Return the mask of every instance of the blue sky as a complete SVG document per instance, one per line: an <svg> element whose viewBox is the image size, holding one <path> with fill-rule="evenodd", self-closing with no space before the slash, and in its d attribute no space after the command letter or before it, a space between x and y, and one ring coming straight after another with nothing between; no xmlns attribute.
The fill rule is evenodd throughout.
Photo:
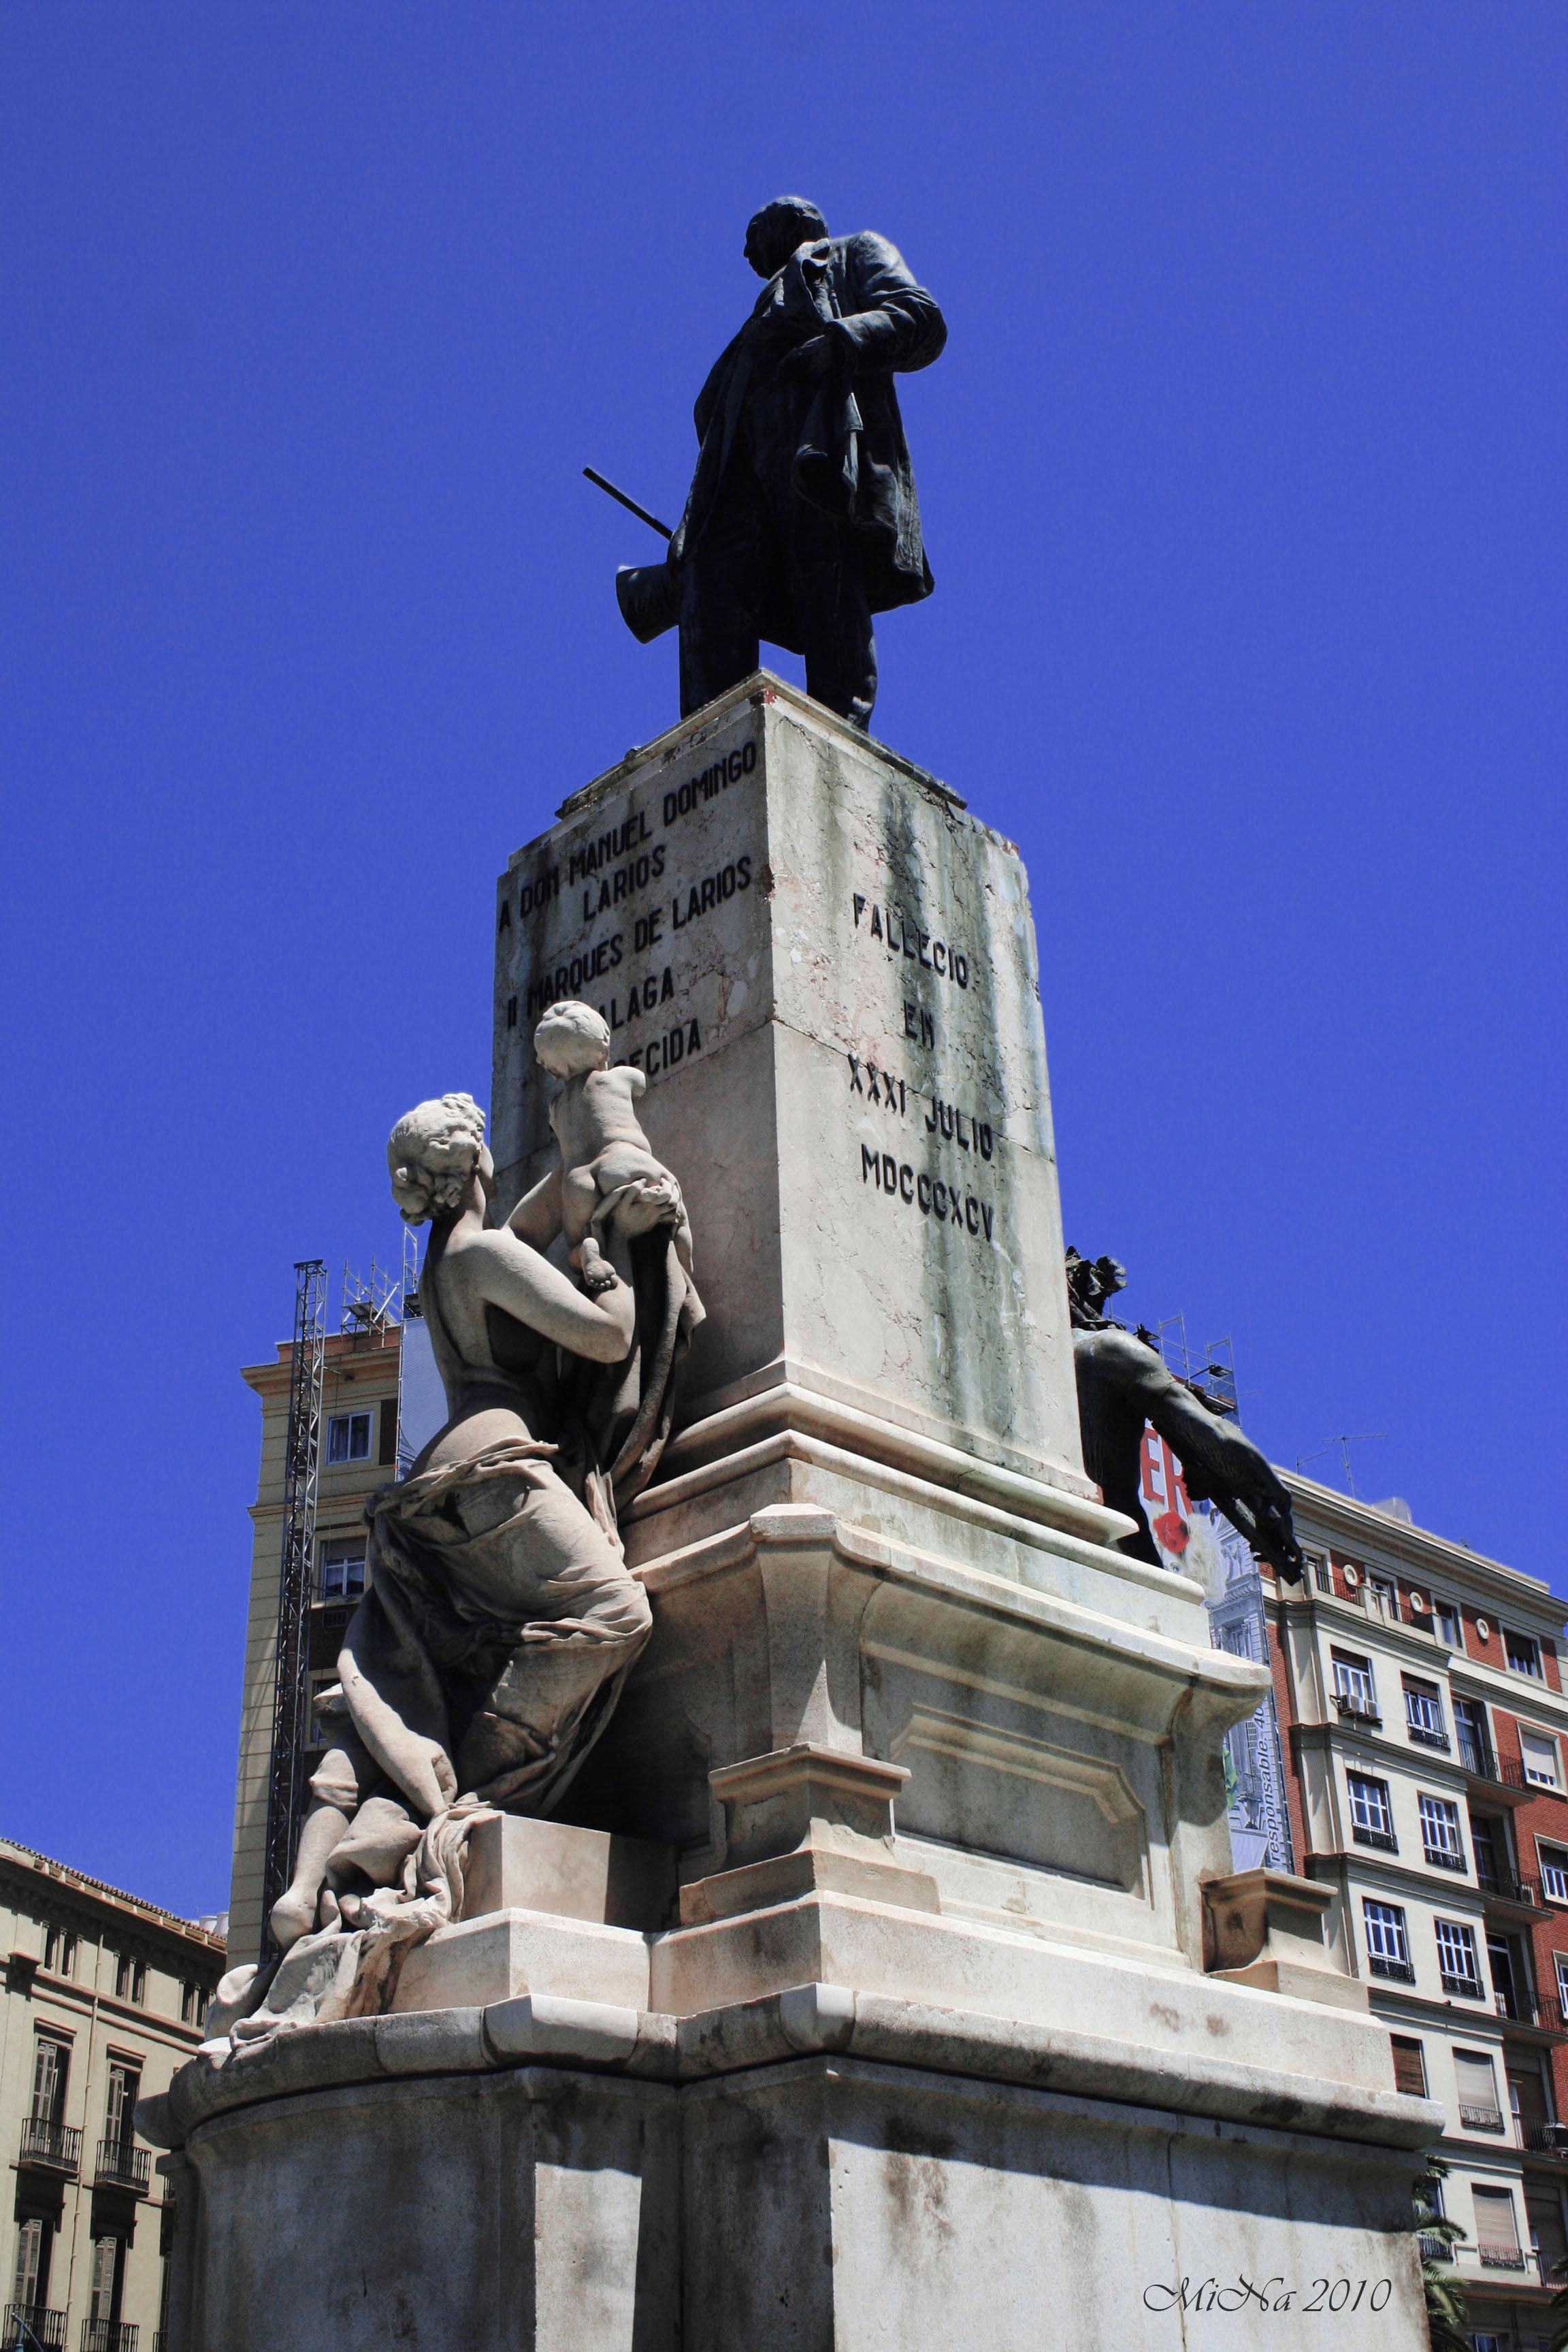
<svg viewBox="0 0 1568 2352"><path fill-rule="evenodd" d="M614 612L612 570L651 542L580 479L591 461L670 517L691 464L690 400L754 292L740 247L751 209L785 188L894 238L947 311L950 346L904 400L938 593L881 625L879 735L943 776L1021 845L1031 869L1068 1237L1128 1262L1130 1312L1233 1335L1248 1427L1287 1463L1342 1431L1383 1434L1352 1454L1359 1488L1568 1591L1563 1562L1565 452L1568 19L1558 5L99 5L11 6L0 20L0 762L5 792L4 1098L15 1112L5 1412L12 1459L0 1657L0 1828L189 1912L224 1903L258 1412L237 1374L286 1332L294 1259L395 1253L381 1146L408 1101L454 1085L486 1097L492 877L567 793L677 715L673 642L638 648Z"/></svg>

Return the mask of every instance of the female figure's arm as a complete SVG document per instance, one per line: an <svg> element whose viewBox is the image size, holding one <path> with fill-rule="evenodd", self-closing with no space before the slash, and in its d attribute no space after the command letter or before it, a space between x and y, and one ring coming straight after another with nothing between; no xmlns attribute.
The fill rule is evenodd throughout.
<svg viewBox="0 0 1568 2352"><path fill-rule="evenodd" d="M455 1234L447 1246L443 1266L476 1298L500 1307L543 1337L582 1357L605 1363L618 1362L629 1352L635 1330L636 1303L631 1285L623 1278L597 1299L587 1297L535 1248L507 1228L459 1241Z"/></svg>

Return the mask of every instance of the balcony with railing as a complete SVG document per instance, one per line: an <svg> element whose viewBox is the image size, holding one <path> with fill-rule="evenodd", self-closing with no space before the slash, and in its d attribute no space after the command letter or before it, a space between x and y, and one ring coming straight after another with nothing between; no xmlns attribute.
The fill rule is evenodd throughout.
<svg viewBox="0 0 1568 2352"><path fill-rule="evenodd" d="M1461 2100L1458 2110L1461 2126L1467 2130L1501 2135L1506 2128L1502 2112L1495 2104L1489 2106L1470 2105Z"/></svg>
<svg viewBox="0 0 1568 2352"><path fill-rule="evenodd" d="M19 2162L74 2177L79 2167L82 2132L53 2121L30 2117L23 2121L19 2155Z"/></svg>
<svg viewBox="0 0 1568 2352"><path fill-rule="evenodd" d="M1441 2237L1421 2232L1417 2235L1418 2251L1422 2260L1451 2264L1454 2259L1454 2252L1447 2241Z"/></svg>
<svg viewBox="0 0 1568 2352"><path fill-rule="evenodd" d="M1352 1835L1355 1843L1391 1853L1398 1853L1397 1838L1392 1831L1383 1831L1358 1823L1352 1823Z"/></svg>
<svg viewBox="0 0 1568 2352"><path fill-rule="evenodd" d="M1554 2035L1566 2034L1563 2005L1559 2000L1521 1988L1496 1991L1495 2003L1497 2013L1508 2022Z"/></svg>
<svg viewBox="0 0 1568 2352"><path fill-rule="evenodd" d="M1415 1982L1415 1973L1413 1966L1407 1961L1373 1953L1368 1956L1368 1965L1371 1975L1394 1981L1412 1983Z"/></svg>
<svg viewBox="0 0 1568 2352"><path fill-rule="evenodd" d="M1477 1850L1477 1874L1483 1898L1491 1903L1538 1912L1545 1908L1541 1880L1531 1874L1500 1870Z"/></svg>
<svg viewBox="0 0 1568 2352"><path fill-rule="evenodd" d="M1520 2128L1522 2145L1527 2151L1568 2162L1568 2124L1552 2121L1521 2121Z"/></svg>
<svg viewBox="0 0 1568 2352"><path fill-rule="evenodd" d="M1489 1742L1479 1740L1461 1727L1458 1737L1458 1760L1468 1774L1498 1787L1526 1791L1532 1784L1527 1781L1522 1767L1517 1760L1498 1758Z"/></svg>
<svg viewBox="0 0 1568 2352"><path fill-rule="evenodd" d="M94 2183L128 2189L138 2194L146 2194L150 2185L151 2150L130 2140L106 2139L98 2144Z"/></svg>
<svg viewBox="0 0 1568 2352"><path fill-rule="evenodd" d="M80 2343L80 2352L137 2352L139 2327L134 2324L89 2318L84 2320Z"/></svg>
<svg viewBox="0 0 1568 2352"><path fill-rule="evenodd" d="M3 2352L64 2352L67 2342L67 2313L38 2305L12 2303L5 2307L4 2336L0 2338Z"/></svg>
<svg viewBox="0 0 1568 2352"><path fill-rule="evenodd" d="M1482 2245L1478 2248L1479 2262L1483 2268L1524 2273L1531 2267L1530 2260L1523 2249L1517 2246L1511 2248L1500 2245Z"/></svg>

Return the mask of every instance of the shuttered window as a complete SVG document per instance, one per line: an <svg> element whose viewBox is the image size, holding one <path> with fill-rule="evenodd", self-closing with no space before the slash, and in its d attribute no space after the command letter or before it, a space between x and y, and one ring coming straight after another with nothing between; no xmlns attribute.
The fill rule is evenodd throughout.
<svg viewBox="0 0 1568 2352"><path fill-rule="evenodd" d="M1503 2119L1498 2098L1495 2067L1489 2055L1455 2051L1454 2060L1461 2123L1466 2128L1501 2131Z"/></svg>
<svg viewBox="0 0 1568 2352"><path fill-rule="evenodd" d="M36 2214L23 2219L18 2227L16 2261L13 2275L13 2303L30 2311L47 2302L48 2258L52 2231L48 2220Z"/></svg>
<svg viewBox="0 0 1568 2352"><path fill-rule="evenodd" d="M118 2147L131 2146L134 2135L134 2111L140 2086L140 2068L118 2062L110 2065L105 2120L105 2138Z"/></svg>
<svg viewBox="0 0 1568 2352"><path fill-rule="evenodd" d="M1426 2084L1422 2045L1420 2040L1394 2035L1392 2039L1395 2087L1402 2095L1426 2096Z"/></svg>
<svg viewBox="0 0 1568 2352"><path fill-rule="evenodd" d="M32 2121L42 2124L58 2124L63 2119L69 2048L53 2038L39 2033L36 2039L30 2114Z"/></svg>
<svg viewBox="0 0 1568 2352"><path fill-rule="evenodd" d="M1504 2267L1522 2267L1514 2202L1510 2191L1477 2186L1473 2188L1477 2243L1483 2264Z"/></svg>

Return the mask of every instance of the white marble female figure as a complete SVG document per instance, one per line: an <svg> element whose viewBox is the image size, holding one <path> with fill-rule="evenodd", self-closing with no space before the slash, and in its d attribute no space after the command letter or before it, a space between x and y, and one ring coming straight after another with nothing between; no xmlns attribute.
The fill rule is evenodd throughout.
<svg viewBox="0 0 1568 2352"><path fill-rule="evenodd" d="M394 1192L405 1219L433 1225L419 1295L449 1416L402 1480L372 1497L368 1590L344 1636L333 1744L315 1774L293 1882L271 1915L274 1941L284 1950L317 1926L356 1918L355 1889L392 1885L428 1824L457 1801L537 1814L552 1811L609 1716L652 1623L644 1591L624 1565L613 1508L649 1475L668 1430L673 1370L700 1306L671 1239L685 1213L672 1181L628 1186L605 1232L604 1253L615 1278L590 1297L542 1255L560 1226L560 1170L553 1171L500 1229L486 1222L496 1182L479 1108L465 1094L421 1103L395 1126L387 1149ZM574 1471L584 1501L556 1465L558 1456Z"/></svg>

